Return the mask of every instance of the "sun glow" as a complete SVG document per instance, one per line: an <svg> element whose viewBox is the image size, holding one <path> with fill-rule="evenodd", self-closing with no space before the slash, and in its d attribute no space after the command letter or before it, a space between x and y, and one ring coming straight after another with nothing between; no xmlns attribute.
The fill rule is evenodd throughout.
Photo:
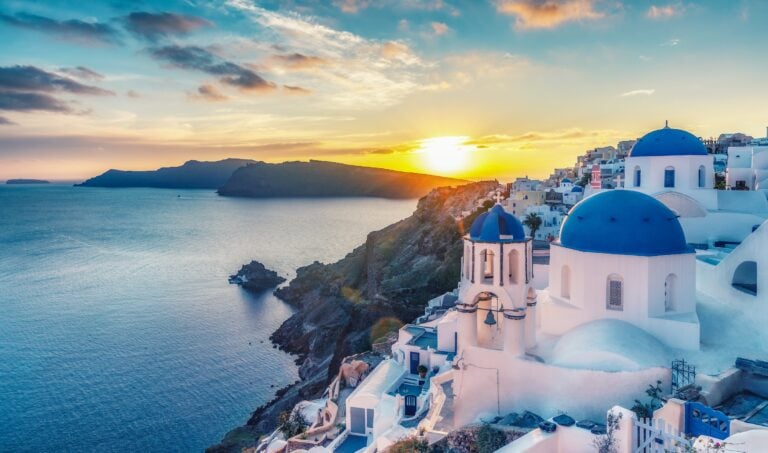
<svg viewBox="0 0 768 453"><path fill-rule="evenodd" d="M472 152L476 149L476 145L466 144L470 137L464 136L446 136L426 139L421 141L417 152L423 154L423 161L426 168L430 171L438 174L449 175L454 175L465 172L468 168Z"/></svg>

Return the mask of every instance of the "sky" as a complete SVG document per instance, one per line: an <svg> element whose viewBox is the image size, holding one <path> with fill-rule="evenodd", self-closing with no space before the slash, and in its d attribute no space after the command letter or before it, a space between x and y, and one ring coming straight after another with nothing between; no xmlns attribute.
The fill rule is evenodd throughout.
<svg viewBox="0 0 768 453"><path fill-rule="evenodd" d="M738 131L763 137L768 123L768 26L768 2L757 0L703 1L559 0L307 0L39 1L4 0L0 5L0 178L84 179L112 168L135 170L177 165L191 159L212 161L233 156L271 162L317 159L474 179L544 177L555 167L572 166L577 155L587 150L634 138L669 123L703 137Z"/></svg>

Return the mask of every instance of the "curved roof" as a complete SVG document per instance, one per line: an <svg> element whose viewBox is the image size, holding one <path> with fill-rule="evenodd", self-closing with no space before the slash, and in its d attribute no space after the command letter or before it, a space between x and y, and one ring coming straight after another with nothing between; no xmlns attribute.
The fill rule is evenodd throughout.
<svg viewBox="0 0 768 453"><path fill-rule="evenodd" d="M639 139L634 145L629 153L629 157L679 156L682 155L700 155L705 156L709 153L699 138L684 130L666 127L651 132Z"/></svg>
<svg viewBox="0 0 768 453"><path fill-rule="evenodd" d="M687 244L683 230L674 212L653 197L636 191L616 189L598 193L579 202L570 211L561 228L559 243L564 247L581 251L622 255L651 256L693 253Z"/></svg>
<svg viewBox="0 0 768 453"><path fill-rule="evenodd" d="M568 178L567 177L565 178L560 182L563 183L571 183L572 181Z"/></svg>
<svg viewBox="0 0 768 453"><path fill-rule="evenodd" d="M488 211L479 215L470 228L469 236L471 240L486 242L503 242L520 241L525 240L525 232L521 222L513 215L506 212L500 204L496 204Z"/></svg>
<svg viewBox="0 0 768 453"><path fill-rule="evenodd" d="M581 186L575 185L571 190L571 192L576 192L574 193L583 192L583 188Z"/></svg>

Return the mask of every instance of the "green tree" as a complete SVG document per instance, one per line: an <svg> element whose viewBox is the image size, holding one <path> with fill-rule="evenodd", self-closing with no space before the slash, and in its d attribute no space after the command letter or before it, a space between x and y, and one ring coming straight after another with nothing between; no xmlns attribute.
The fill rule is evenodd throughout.
<svg viewBox="0 0 768 453"><path fill-rule="evenodd" d="M542 221L541 217L534 213L529 213L523 222L523 224L527 226L530 230L532 238L534 237L537 230L541 227Z"/></svg>

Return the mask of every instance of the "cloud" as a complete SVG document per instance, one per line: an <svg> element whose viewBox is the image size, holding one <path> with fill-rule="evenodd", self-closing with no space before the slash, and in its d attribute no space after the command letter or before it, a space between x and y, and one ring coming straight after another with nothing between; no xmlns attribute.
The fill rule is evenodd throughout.
<svg viewBox="0 0 768 453"><path fill-rule="evenodd" d="M291 53L293 54L279 55L274 55L271 57L273 61L286 68L296 70L301 70L323 65L327 62L325 59L314 56L310 56L299 53Z"/></svg>
<svg viewBox="0 0 768 453"><path fill-rule="evenodd" d="M114 95L114 92L102 89L98 87L83 84L64 76L42 70L34 66L27 66L15 65L17 66L0 67L0 89L4 90L19 91L36 91L45 92L62 91L79 94L96 95Z"/></svg>
<svg viewBox="0 0 768 453"><path fill-rule="evenodd" d="M150 55L157 60L166 62L177 68L195 70L219 77L220 82L247 91L263 91L275 89L275 84L267 81L250 69L222 58L201 47L191 46L170 45L149 50Z"/></svg>
<svg viewBox="0 0 768 453"><path fill-rule="evenodd" d="M19 13L13 16L4 14L0 14L0 21L16 27L40 32L84 44L114 44L119 42L119 35L117 30L106 24L95 22L87 22L74 19L70 20L60 21L37 15L25 13Z"/></svg>
<svg viewBox="0 0 768 453"><path fill-rule="evenodd" d="M496 4L498 11L504 14L515 16L515 27L521 29L545 29L554 28L566 22L599 19L605 17L605 13L594 10L594 0L498 0Z"/></svg>
<svg viewBox="0 0 768 453"><path fill-rule="evenodd" d="M681 41L681 40L677 38L673 38L661 44L661 46L668 47L674 47L679 45Z"/></svg>
<svg viewBox="0 0 768 453"><path fill-rule="evenodd" d="M446 34L451 31L451 29L447 24L440 22L431 22L430 27L434 35L439 36L445 35Z"/></svg>
<svg viewBox="0 0 768 453"><path fill-rule="evenodd" d="M584 130L577 128L566 129L547 132L535 132L533 131L515 135L501 134L486 135L466 142L468 144L482 146L501 144L508 144L538 142L557 142L578 139L589 139L615 135L616 131L604 130Z"/></svg>
<svg viewBox="0 0 768 453"><path fill-rule="evenodd" d="M4 117L0 116L0 125L16 125L18 124Z"/></svg>
<svg viewBox="0 0 768 453"><path fill-rule="evenodd" d="M305 95L311 94L311 91L307 89L298 86L284 85L283 84L283 88L290 94Z"/></svg>
<svg viewBox="0 0 768 453"><path fill-rule="evenodd" d="M657 20L668 19L677 16L682 15L684 11L683 5L678 3L679 4L671 4L662 6L652 5L650 7L646 13L646 17L650 19Z"/></svg>
<svg viewBox="0 0 768 453"><path fill-rule="evenodd" d="M369 4L367 0L334 0L333 4L343 12L351 14L355 14L361 10L367 8Z"/></svg>
<svg viewBox="0 0 768 453"><path fill-rule="evenodd" d="M126 96L127 96L130 98L139 98L141 97L139 93L134 90L129 90L126 92Z"/></svg>
<svg viewBox="0 0 768 453"><path fill-rule="evenodd" d="M73 68L60 68L59 71L80 79L91 80L100 80L104 78L103 75L86 67L82 66L78 66Z"/></svg>
<svg viewBox="0 0 768 453"><path fill-rule="evenodd" d="M192 98L214 102L218 102L230 99L225 95L215 86L211 84L204 84L199 86L195 95L191 95Z"/></svg>
<svg viewBox="0 0 768 453"><path fill-rule="evenodd" d="M72 113L72 109L65 103L48 94L43 93L25 92L8 91L0 89L0 110L13 111L43 111L63 113Z"/></svg>
<svg viewBox="0 0 768 453"><path fill-rule="evenodd" d="M212 26L212 23L204 19L196 17L168 12L157 13L141 12L133 12L123 18L123 22L126 29L138 37L150 41L155 42L162 38L187 34L197 29L204 27Z"/></svg>
<svg viewBox="0 0 768 453"><path fill-rule="evenodd" d="M655 89L635 89L637 90L633 90L625 92L620 95L622 97L630 97L643 95L645 96L649 96L655 93Z"/></svg>

